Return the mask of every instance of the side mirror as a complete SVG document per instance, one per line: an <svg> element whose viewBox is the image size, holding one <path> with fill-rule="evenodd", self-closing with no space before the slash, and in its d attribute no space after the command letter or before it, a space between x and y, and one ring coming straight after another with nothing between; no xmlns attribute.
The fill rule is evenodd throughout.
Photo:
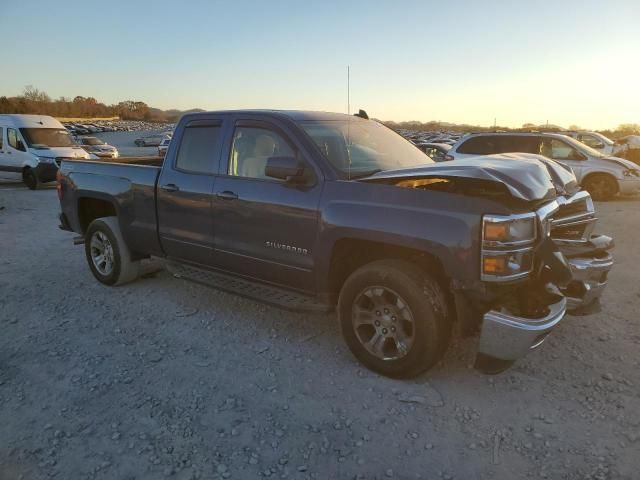
<svg viewBox="0 0 640 480"><path fill-rule="evenodd" d="M18 139L17 142L17 150L25 152L26 150L26 148L22 140L20 139Z"/></svg>
<svg viewBox="0 0 640 480"><path fill-rule="evenodd" d="M303 178L304 174L304 165L294 157L277 156L275 157L268 157L265 169L265 176L287 181L295 181Z"/></svg>
<svg viewBox="0 0 640 480"><path fill-rule="evenodd" d="M575 151L572 151L568 158L570 160L582 161L587 159L587 157L581 153L574 150Z"/></svg>

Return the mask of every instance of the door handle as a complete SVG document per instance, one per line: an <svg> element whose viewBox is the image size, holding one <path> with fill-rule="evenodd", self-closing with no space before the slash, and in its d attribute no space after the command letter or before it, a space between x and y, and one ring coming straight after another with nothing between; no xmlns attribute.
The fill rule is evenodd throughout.
<svg viewBox="0 0 640 480"><path fill-rule="evenodd" d="M171 184L162 185L160 188L165 191L170 192L175 192L180 190L178 186L174 184L170 183Z"/></svg>
<svg viewBox="0 0 640 480"><path fill-rule="evenodd" d="M238 198L238 196L236 193L229 191L225 191L216 193L216 197L226 200L234 200Z"/></svg>

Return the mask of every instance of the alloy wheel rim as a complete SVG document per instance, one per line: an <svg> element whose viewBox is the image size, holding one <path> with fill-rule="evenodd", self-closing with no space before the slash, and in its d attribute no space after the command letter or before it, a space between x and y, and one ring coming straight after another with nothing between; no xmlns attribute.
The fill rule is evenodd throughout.
<svg viewBox="0 0 640 480"><path fill-rule="evenodd" d="M98 231L94 233L91 239L90 246L91 257L95 268L97 269L99 273L105 276L109 275L113 271L114 261L113 247L107 236L102 232Z"/></svg>
<svg viewBox="0 0 640 480"><path fill-rule="evenodd" d="M406 301L396 292L386 287L378 286L373 286L365 289L357 295L352 307L352 323L355 334L362 346L372 355L379 359L387 361L400 359L407 355L413 344L415 336L415 324L413 315Z"/></svg>

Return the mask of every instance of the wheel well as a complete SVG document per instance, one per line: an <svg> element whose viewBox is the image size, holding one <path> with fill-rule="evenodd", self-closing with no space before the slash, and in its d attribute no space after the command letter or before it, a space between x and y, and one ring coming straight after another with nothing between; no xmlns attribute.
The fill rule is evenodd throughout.
<svg viewBox="0 0 640 480"><path fill-rule="evenodd" d="M619 185L617 180L614 175L610 174L611 173L599 172L592 172L594 173L590 173L583 178L582 183L584 184L588 182L591 178L601 176L609 177L614 182L616 189L616 193L617 193L619 189Z"/></svg>
<svg viewBox="0 0 640 480"><path fill-rule="evenodd" d="M109 216L116 216L116 210L114 205L110 202L105 200L90 198L81 198L78 202L78 212L81 228L83 233L86 231L91 222L97 218Z"/></svg>
<svg viewBox="0 0 640 480"><path fill-rule="evenodd" d="M440 282L444 290L448 293L448 281L441 263L438 258L426 252L414 249L370 241L351 239L342 239L337 242L333 249L330 267L329 280L330 293L336 297L345 281L352 272L364 265L377 260L388 259L406 260L416 265Z"/></svg>

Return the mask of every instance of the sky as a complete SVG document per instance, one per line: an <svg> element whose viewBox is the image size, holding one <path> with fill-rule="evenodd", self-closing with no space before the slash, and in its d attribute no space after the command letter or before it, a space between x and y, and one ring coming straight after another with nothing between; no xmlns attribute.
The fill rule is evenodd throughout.
<svg viewBox="0 0 640 480"><path fill-rule="evenodd" d="M0 43L3 47L0 81L0 95L16 96L29 84L55 97L93 96L107 105L132 98L162 109L290 108L345 112L347 108L347 64L350 68L351 111L363 108L373 117L384 120L431 120L482 125L520 126L526 122L603 129L623 123L640 123L640 0L594 1L431 1L323 0L312 2L283 0L169 1L17 1L0 0Z"/></svg>

